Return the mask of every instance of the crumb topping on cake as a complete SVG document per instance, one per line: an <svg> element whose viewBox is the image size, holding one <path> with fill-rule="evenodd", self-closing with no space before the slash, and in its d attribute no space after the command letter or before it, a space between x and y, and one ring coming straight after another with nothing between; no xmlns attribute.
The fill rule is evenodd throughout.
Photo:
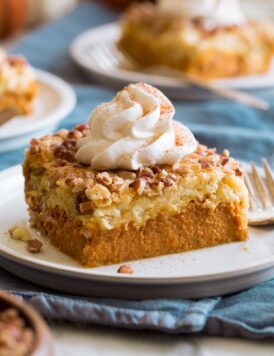
<svg viewBox="0 0 274 356"><path fill-rule="evenodd" d="M30 148L26 152L26 160L24 166L25 176L27 171L31 171L32 179L32 190L28 191L26 197L27 201L38 199L40 194L45 194L49 191L47 204L54 208L60 206L69 214L73 215L78 214L79 219L101 226L101 228L110 230L122 224L130 224L141 226L154 217L161 211L171 215L193 201L199 200L207 207L214 210L221 202L239 204L247 215L247 195L239 163L229 156L229 152L225 150L221 155L217 154L215 150L199 145L195 152L184 157L176 169L166 165L156 165L149 167L144 167L134 171L125 170L99 171L93 170L90 166L79 163L75 157L77 149L76 145L77 139L86 135L88 131L88 125L82 124L69 131L62 130L53 135L49 135L30 141Z"/></svg>

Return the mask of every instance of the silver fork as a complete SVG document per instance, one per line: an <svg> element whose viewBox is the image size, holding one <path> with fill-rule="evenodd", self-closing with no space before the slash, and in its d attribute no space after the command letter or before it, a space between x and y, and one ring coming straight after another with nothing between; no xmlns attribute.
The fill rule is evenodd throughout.
<svg viewBox="0 0 274 356"><path fill-rule="evenodd" d="M251 172L245 172L245 183L247 187L249 194L250 207L249 212L249 220L248 218L249 225L265 225L274 224L274 181L273 174L267 161L263 158L262 163L264 174L264 176L260 174L258 170L253 162L251 162Z"/></svg>
<svg viewBox="0 0 274 356"><path fill-rule="evenodd" d="M161 75L165 77L174 77L182 80L182 83L187 84L201 88L216 95L242 104L254 108L262 110L268 110L270 106L267 102L253 95L238 90L226 88L222 88L211 83L195 79L189 78L179 71L173 68L169 68L164 66L159 66L155 67L147 68L142 72L145 73L155 75ZM141 70L136 63L129 56L118 49L112 40L98 41L94 47L89 49L89 56L98 67L103 71L111 71L113 67L120 68L137 73Z"/></svg>
<svg viewBox="0 0 274 356"><path fill-rule="evenodd" d="M19 115L18 114L17 111L13 108L8 108L6 109L5 109L1 111L0 112L0 125L4 124L5 123L11 119L15 116Z"/></svg>

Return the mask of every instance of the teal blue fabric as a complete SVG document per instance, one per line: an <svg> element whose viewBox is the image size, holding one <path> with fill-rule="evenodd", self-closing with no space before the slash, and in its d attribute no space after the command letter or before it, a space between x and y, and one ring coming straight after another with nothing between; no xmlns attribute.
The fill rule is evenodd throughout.
<svg viewBox="0 0 274 356"><path fill-rule="evenodd" d="M27 300L33 305L46 317L51 320L63 320L80 323L91 323L135 329L151 329L166 332L192 334L201 333L210 335L239 336L250 338L274 338L274 281L267 282L243 292L224 297L208 298L196 301L188 300L148 300L140 301L112 300L104 298L88 298L63 295L38 287L0 270L0 288L8 290ZM271 109L267 112L256 111L224 100L205 102L175 102L176 110L176 119L183 122L191 128L197 138L203 143L221 150L227 147L233 155L241 159L259 161L262 156L274 163L274 90L269 88L255 93L271 103ZM73 64L68 54L68 48L73 38L87 29L116 19L118 14L94 4L81 6L72 13L59 20L37 30L24 39L12 52L24 54L34 66L49 71L62 77L72 83L77 95L78 103L73 113L64 119L60 126L69 128L77 123L85 121L89 112L98 104L113 97L113 91L99 87L89 82L84 74ZM0 155L0 169L22 162L23 156L23 149Z"/></svg>

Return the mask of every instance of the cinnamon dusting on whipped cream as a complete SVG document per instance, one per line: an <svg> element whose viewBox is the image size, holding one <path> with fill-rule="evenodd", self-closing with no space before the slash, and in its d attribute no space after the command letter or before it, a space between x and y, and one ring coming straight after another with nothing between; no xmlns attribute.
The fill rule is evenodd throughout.
<svg viewBox="0 0 274 356"><path fill-rule="evenodd" d="M194 137L188 128L177 122L173 121L175 110L171 102L157 89L147 84L141 83L128 85L116 95L111 102L100 105L92 112L88 122L89 126L89 131L86 137L78 140L77 145L76 159L82 163L90 165L93 169L100 170L111 170L116 169L137 170L141 167L165 164L175 166L180 162L183 157L195 151L197 147L197 143Z"/></svg>

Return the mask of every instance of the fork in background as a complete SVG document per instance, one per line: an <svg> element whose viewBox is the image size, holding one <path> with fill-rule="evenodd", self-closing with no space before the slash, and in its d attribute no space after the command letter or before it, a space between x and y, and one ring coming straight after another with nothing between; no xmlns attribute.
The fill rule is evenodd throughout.
<svg viewBox="0 0 274 356"><path fill-rule="evenodd" d="M13 118L13 117L18 115L18 112L13 108L8 108L6 109L5 109L1 111L0 112L0 125L4 124L5 123L11 119Z"/></svg>
<svg viewBox="0 0 274 356"><path fill-rule="evenodd" d="M274 224L274 181L273 174L269 165L267 161L263 158L262 163L264 174L264 178L260 174L258 170L253 162L251 162L251 172L249 173L246 172L244 177L245 181L249 194L250 207L249 214L249 225L267 225Z"/></svg>

